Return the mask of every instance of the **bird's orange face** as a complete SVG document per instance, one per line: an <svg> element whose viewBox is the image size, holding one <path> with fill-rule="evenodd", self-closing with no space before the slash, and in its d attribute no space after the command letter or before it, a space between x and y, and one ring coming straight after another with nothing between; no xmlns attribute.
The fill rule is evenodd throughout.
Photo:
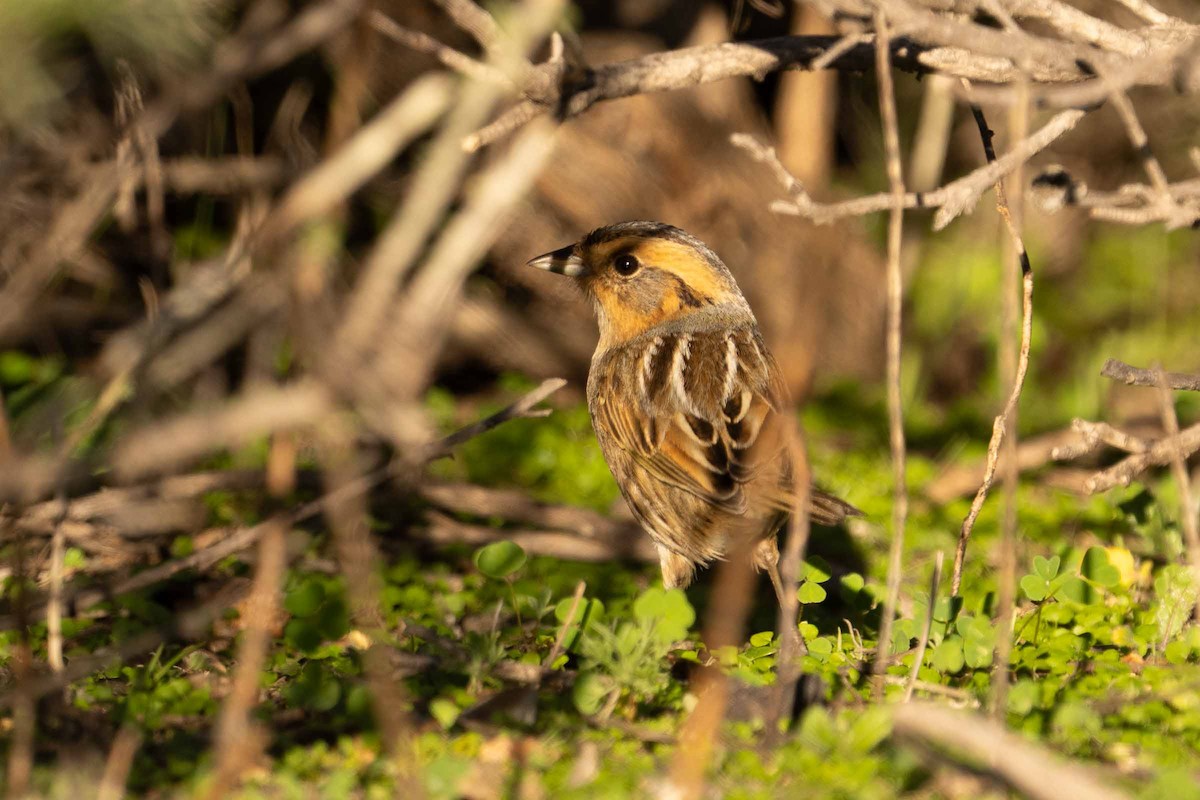
<svg viewBox="0 0 1200 800"><path fill-rule="evenodd" d="M626 342L659 325L702 308L742 299L732 278L712 253L697 242L675 236L646 225L639 227L629 224L600 229L575 244L530 260L530 265L575 278L595 304L600 328L602 349Z"/></svg>

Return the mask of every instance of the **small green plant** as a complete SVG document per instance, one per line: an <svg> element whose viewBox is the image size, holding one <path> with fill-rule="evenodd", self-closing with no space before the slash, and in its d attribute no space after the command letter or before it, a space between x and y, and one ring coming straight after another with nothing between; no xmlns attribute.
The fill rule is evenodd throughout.
<svg viewBox="0 0 1200 800"><path fill-rule="evenodd" d="M642 593L633 604L631 621L594 624L583 635L580 648L582 666L573 691L574 704L583 714L609 716L622 700L632 704L652 701L671 688L666 676L669 668L668 656L674 643L686 637L695 621L695 613L683 592L676 589L651 588Z"/></svg>
<svg viewBox="0 0 1200 800"><path fill-rule="evenodd" d="M527 558L525 551L518 545L506 540L492 543L479 548L474 555L474 563L481 573L490 578L504 581L508 586L512 607L519 626L521 623L521 611L514 587L515 574L525 565Z"/></svg>

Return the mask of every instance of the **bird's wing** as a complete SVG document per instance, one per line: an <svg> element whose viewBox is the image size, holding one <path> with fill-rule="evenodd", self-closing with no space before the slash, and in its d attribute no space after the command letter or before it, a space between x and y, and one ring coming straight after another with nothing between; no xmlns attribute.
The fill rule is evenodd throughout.
<svg viewBox="0 0 1200 800"><path fill-rule="evenodd" d="M627 388L632 379L639 403L613 403L610 398L630 395L605 391L599 394L607 400L596 404L597 423L653 477L707 501L732 514L744 515L750 506L788 512L796 506L784 422L779 412L787 396L778 371L757 330L749 326L729 330L669 333L647 339L612 366ZM819 490L811 491L811 517L818 523L833 524L858 510Z"/></svg>
<svg viewBox="0 0 1200 800"><path fill-rule="evenodd" d="M755 477L763 464L781 457L784 441L777 412L783 392L775 366L755 329L747 327L729 331L665 333L646 341L640 351L629 352L621 368L626 381L633 379L639 403L599 403L598 417L618 445L626 450L655 478L707 500L730 513L741 514L748 509L744 485Z"/></svg>

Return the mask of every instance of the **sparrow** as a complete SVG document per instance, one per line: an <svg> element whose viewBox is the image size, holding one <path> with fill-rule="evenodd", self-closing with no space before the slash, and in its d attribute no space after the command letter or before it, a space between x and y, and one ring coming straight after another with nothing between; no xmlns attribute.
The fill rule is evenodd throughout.
<svg viewBox="0 0 1200 800"><path fill-rule="evenodd" d="M605 458L627 504L657 546L664 587L689 586L698 568L728 554L732 544L752 545L755 568L768 571L781 604L785 594L778 572L777 534L797 504L786 416L790 407L779 369L766 346L754 315L729 269L708 246L679 228L657 222L635 221L600 227L573 244L531 259L527 265L573 278L594 305L600 336L588 373L587 398L591 420ZM810 491L809 512L812 520L828 526L860 512L848 503L815 488Z"/></svg>

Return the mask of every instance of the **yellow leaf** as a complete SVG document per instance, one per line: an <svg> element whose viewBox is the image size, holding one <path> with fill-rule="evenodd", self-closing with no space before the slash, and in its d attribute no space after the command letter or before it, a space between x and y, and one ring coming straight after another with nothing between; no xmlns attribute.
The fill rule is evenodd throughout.
<svg viewBox="0 0 1200 800"><path fill-rule="evenodd" d="M1119 585L1126 587L1131 586L1136 582L1138 577L1137 562L1130 550L1123 547L1114 546L1104 548L1108 556L1109 562L1119 572Z"/></svg>

